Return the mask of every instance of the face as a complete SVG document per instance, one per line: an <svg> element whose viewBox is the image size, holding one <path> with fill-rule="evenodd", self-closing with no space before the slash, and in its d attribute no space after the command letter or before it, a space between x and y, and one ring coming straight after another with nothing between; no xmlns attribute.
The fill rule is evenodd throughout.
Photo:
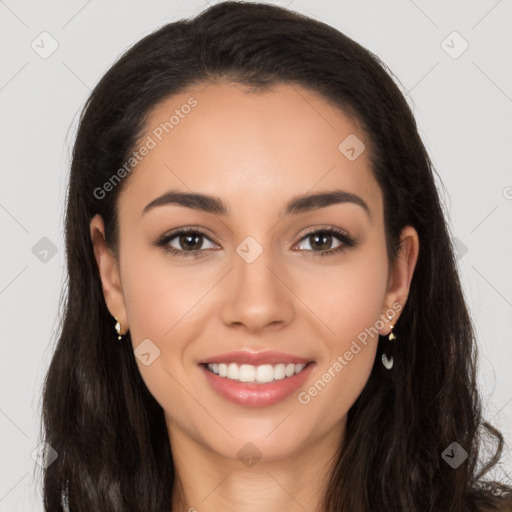
<svg viewBox="0 0 512 512"><path fill-rule="evenodd" d="M163 408L171 438L187 438L218 455L233 458L248 441L268 459L289 456L330 434L342 434L346 415L367 382L375 357L378 334L388 334L405 302L417 254L417 236L411 227L403 231L405 252L392 267L386 255L382 193L371 172L367 138L357 125L314 93L296 86L280 85L265 93L251 93L241 85L219 83L171 97L152 111L140 147L145 144L118 200L120 239L118 261L104 248L102 219L97 216L91 221L91 232L109 310L130 333L139 370L150 392ZM215 199L181 201L170 192L210 196ZM331 194L315 199L305 199L318 194Z"/></svg>

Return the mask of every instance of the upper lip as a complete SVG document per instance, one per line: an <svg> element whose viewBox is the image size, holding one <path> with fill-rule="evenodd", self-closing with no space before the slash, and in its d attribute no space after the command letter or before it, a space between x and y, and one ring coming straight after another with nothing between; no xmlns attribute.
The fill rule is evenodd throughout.
<svg viewBox="0 0 512 512"><path fill-rule="evenodd" d="M281 363L290 364L306 364L312 360L277 351L263 351L259 352L241 351L232 352L221 354L204 359L198 364L217 363L230 363L247 364L256 366L258 365L269 364L273 365Z"/></svg>

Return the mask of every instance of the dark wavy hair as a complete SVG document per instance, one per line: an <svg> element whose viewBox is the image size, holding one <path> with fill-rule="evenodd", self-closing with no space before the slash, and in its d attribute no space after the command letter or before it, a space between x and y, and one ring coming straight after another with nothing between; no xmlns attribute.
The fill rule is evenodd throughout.
<svg viewBox="0 0 512 512"><path fill-rule="evenodd" d="M346 434L335 457L323 499L324 511L446 512L512 510L512 490L508 484L482 478L499 462L503 446L503 435L483 420L476 380L476 339L459 279L453 245L435 184L433 166L419 135L413 114L391 73L378 57L329 25L275 5L227 1L210 7L195 17L170 23L143 38L114 63L91 93L82 112L73 151L65 220L67 262L66 291L57 343L44 383L41 436L59 455L42 474L45 511L101 512L167 512L171 509L174 466L163 410L142 381L130 343L117 344L112 318L106 306L89 232L91 217L99 213L105 222L107 244L118 257L117 201L128 176L105 198L99 200L94 194L129 157L144 133L148 115L158 103L191 87L226 80L264 92L281 83L300 86L320 94L331 105L356 120L368 137L372 172L383 193L386 242L390 262L396 261L401 229L410 224L419 234L420 250L407 302L394 330L397 335L393 371L387 372L379 362L384 340L380 339L376 361L364 390L348 412ZM442 459L442 452L455 441L468 452L468 458L455 470ZM497 448L489 460L483 460L482 447L497 439Z"/></svg>

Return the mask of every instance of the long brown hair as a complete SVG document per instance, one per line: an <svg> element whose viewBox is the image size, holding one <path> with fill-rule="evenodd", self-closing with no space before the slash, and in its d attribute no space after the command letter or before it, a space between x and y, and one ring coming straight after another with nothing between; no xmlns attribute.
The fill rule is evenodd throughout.
<svg viewBox="0 0 512 512"><path fill-rule="evenodd" d="M47 375L43 394L42 437L59 455L44 473L44 502L47 512L61 511L65 502L72 512L99 510L103 512L149 510L153 512L170 511L174 468L163 411L142 381L130 343L117 345L111 316L105 304L89 233L90 220L98 212L105 220L107 244L116 252L118 247L117 199L129 175L103 199L94 194L127 159L144 131L147 115L159 102L192 86L224 78L264 91L279 83L296 84L320 93L331 104L356 119L368 136L373 174L383 193L387 250L391 262L396 258L401 228L411 224L419 234L420 251L407 302L395 327L396 337L407 342L395 343L394 369L387 373L379 362L382 349L380 339L376 361L366 387L348 413L346 436L336 455L323 502L325 511L448 512L512 509L511 489L504 483L484 483L482 476L501 458L503 436L483 420L476 384L476 347L474 331L461 288L451 238L435 186L433 166L418 133L413 114L389 72L375 55L329 25L276 6L256 3L225 2L212 6L192 19L169 23L132 46L107 72L90 95L83 110L73 152L66 211L67 292L57 345ZM468 458L454 470L441 455L454 441L468 453ZM479 453L487 431L498 442L495 456L484 464Z"/></svg>

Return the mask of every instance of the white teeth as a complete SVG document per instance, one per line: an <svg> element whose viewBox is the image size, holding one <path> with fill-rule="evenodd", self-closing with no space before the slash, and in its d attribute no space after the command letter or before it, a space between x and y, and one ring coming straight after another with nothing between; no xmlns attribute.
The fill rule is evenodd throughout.
<svg viewBox="0 0 512 512"><path fill-rule="evenodd" d="M227 378L233 379L234 380L238 380L239 376L239 368L237 364L233 363L232 363L228 365L227 370ZM212 366L211 370L214 371L214 369Z"/></svg>
<svg viewBox="0 0 512 512"><path fill-rule="evenodd" d="M251 365L243 364L239 367L239 369L238 380L242 382L254 382L256 375L256 367Z"/></svg>
<svg viewBox="0 0 512 512"><path fill-rule="evenodd" d="M251 382L266 383L285 378L290 377L301 372L305 368L306 364L289 364L281 363L274 365L267 364L258 366L243 364L232 363L226 364L208 363L207 368L212 372L217 375L242 382L253 383Z"/></svg>
<svg viewBox="0 0 512 512"><path fill-rule="evenodd" d="M262 365L257 367L255 372L256 374L256 379L254 379L258 382L271 382L274 378L274 369L272 365L268 364L266 365Z"/></svg>
<svg viewBox="0 0 512 512"><path fill-rule="evenodd" d="M299 365L295 365L295 374L299 373L303 370L306 365L307 364L297 364Z"/></svg>
<svg viewBox="0 0 512 512"><path fill-rule="evenodd" d="M273 377L275 380L279 380L285 378L285 373L286 365L282 363L278 364L273 367Z"/></svg>
<svg viewBox="0 0 512 512"><path fill-rule="evenodd" d="M226 377L227 375L227 365L225 364L219 364L218 367L218 375L222 377Z"/></svg>

